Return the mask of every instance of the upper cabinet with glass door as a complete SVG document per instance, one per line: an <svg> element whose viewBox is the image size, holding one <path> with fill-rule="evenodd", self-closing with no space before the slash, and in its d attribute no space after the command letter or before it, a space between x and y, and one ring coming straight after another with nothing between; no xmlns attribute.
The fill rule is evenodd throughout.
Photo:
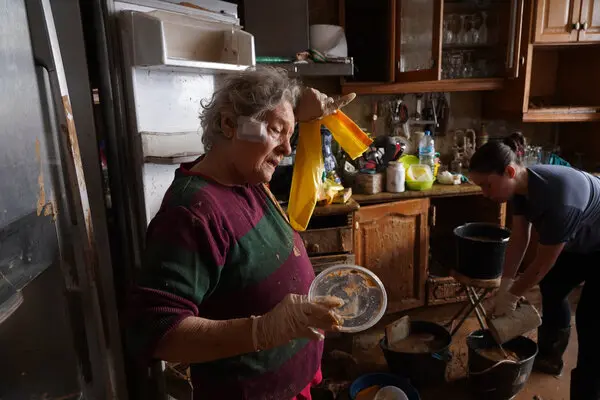
<svg viewBox="0 0 600 400"><path fill-rule="evenodd" d="M370 74L369 79L356 79L343 85L343 92L353 91L366 94L427 91L490 90L501 88L506 77L513 77L517 75L523 24L523 0L394 0L371 2L360 0L340 0L343 19L348 37L348 45L355 57L355 64L359 70L358 77L370 70L376 59L386 62L387 68L381 67L379 83L373 81L374 74ZM363 12L364 6L358 10L356 4L380 4L388 13L379 12L379 19L372 18L372 13ZM389 49L387 60L374 53L382 47ZM386 30L390 33L386 39L382 34ZM384 15L392 15L388 23ZM382 32L375 37L374 32Z"/></svg>
<svg viewBox="0 0 600 400"><path fill-rule="evenodd" d="M502 78L506 76L508 52L509 47L513 46L514 36L509 34L511 27L511 1L444 1L442 40L442 79Z"/></svg>
<svg viewBox="0 0 600 400"><path fill-rule="evenodd" d="M442 5L440 0L400 0L396 2L397 22L395 42L397 47L396 54L396 81L404 82L411 81L431 81L440 79L440 51L441 13Z"/></svg>
<svg viewBox="0 0 600 400"><path fill-rule="evenodd" d="M502 78L513 75L514 64L518 59L518 45L520 41L522 18L522 1L516 0L400 0L397 4L398 25L396 31L397 50L396 54L397 64L396 81L401 82L498 78Z"/></svg>

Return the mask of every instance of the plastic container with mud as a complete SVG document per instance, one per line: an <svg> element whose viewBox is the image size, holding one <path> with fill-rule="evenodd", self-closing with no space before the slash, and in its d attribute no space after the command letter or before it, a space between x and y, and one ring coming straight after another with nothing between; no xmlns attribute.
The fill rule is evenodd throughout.
<svg viewBox="0 0 600 400"><path fill-rule="evenodd" d="M387 294L381 281L374 273L362 267L353 265L344 264L330 267L321 272L311 284L308 295L310 300L326 296L334 296L340 298L345 303L335 312L344 319L340 332L358 332L368 329L377 323L385 313L387 305Z"/></svg>
<svg viewBox="0 0 600 400"><path fill-rule="evenodd" d="M465 224L454 229L454 234L457 241L457 256L456 271L469 278L487 280L495 279L501 276L502 272L502 267L504 262L505 252L511 232L507 229L495 224L475 222Z"/></svg>
<svg viewBox="0 0 600 400"><path fill-rule="evenodd" d="M409 378L411 383L420 388L444 383L446 379L446 367L451 358L449 347L451 343L451 337L448 331L440 325L426 321L410 321L410 334L406 339L399 342L394 346L389 346L387 337L381 340L380 345L389 368L392 372Z"/></svg>
<svg viewBox="0 0 600 400"><path fill-rule="evenodd" d="M505 343L502 348L514 359L505 359L503 355L494 350L497 346L489 330L478 330L470 334L467 338L468 354L469 384L470 388L478 398L489 400L506 400L513 399L524 387L531 373L534 360L538 350L536 342L526 337L521 336Z"/></svg>

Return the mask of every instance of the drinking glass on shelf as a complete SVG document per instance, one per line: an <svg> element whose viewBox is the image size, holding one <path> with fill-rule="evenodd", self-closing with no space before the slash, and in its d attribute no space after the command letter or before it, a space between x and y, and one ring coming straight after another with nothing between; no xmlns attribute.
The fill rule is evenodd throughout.
<svg viewBox="0 0 600 400"><path fill-rule="evenodd" d="M460 44L467 45L471 43L471 37L467 23L468 16L466 15L460 15L461 25L458 41L456 41Z"/></svg>
<svg viewBox="0 0 600 400"><path fill-rule="evenodd" d="M459 43L459 34L461 26L461 21L458 15L454 14L449 14L447 20L448 18L449 24L449 30L451 33L452 39L450 43L451 44L455 44Z"/></svg>
<svg viewBox="0 0 600 400"><path fill-rule="evenodd" d="M451 55L451 61L450 78L453 79L458 79L462 77L463 61L463 56L461 52L456 52Z"/></svg>
<svg viewBox="0 0 600 400"><path fill-rule="evenodd" d="M472 15L472 23L470 33L471 31L472 42L475 44L479 44L483 43L481 41L479 28L481 27L481 23L482 19L479 13L476 13Z"/></svg>
<svg viewBox="0 0 600 400"><path fill-rule="evenodd" d="M524 162L526 166L536 165L541 163L542 161L542 148L539 146L535 146L527 145L525 151L525 158Z"/></svg>
<svg viewBox="0 0 600 400"><path fill-rule="evenodd" d="M454 39L454 34L451 28L451 23L453 22L449 19L447 18L445 19L444 20L444 26L443 43L445 44L449 44L453 43Z"/></svg>
<svg viewBox="0 0 600 400"><path fill-rule="evenodd" d="M474 68L475 70L472 60L472 52L465 52L464 54L465 56L463 62L461 78L472 78L474 75Z"/></svg>
<svg viewBox="0 0 600 400"><path fill-rule="evenodd" d="M449 79L450 63L450 61L449 56L447 52L443 52L442 55L442 79Z"/></svg>
<svg viewBox="0 0 600 400"><path fill-rule="evenodd" d="M481 24L478 29L478 33L479 43L484 44L488 43L488 39L487 18L487 12L483 11L481 13Z"/></svg>

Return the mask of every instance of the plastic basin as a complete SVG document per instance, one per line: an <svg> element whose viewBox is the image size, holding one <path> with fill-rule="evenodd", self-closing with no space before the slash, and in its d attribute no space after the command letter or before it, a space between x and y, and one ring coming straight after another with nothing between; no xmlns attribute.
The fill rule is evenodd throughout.
<svg viewBox="0 0 600 400"><path fill-rule="evenodd" d="M388 373L371 373L359 377L350 385L350 397L352 400L356 400L356 397L360 391L375 385L379 386L382 388L386 386L394 386L400 388L407 396L409 400L421 400L419 393L417 391L410 383L407 379L397 375Z"/></svg>

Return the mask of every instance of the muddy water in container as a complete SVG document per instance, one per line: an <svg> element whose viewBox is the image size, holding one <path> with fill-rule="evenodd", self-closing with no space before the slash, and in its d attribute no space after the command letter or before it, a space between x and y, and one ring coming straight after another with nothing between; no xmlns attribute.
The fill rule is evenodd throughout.
<svg viewBox="0 0 600 400"><path fill-rule="evenodd" d="M467 338L468 354L469 386L477 399L496 400L506 400L513 399L524 387L531 373L534 360L538 350L536 343L530 339L523 336L518 337L504 344L503 347L510 357L506 360L489 331L478 330L470 334Z"/></svg>
<svg viewBox="0 0 600 400"><path fill-rule="evenodd" d="M408 378L417 388L440 384L445 382L446 370L447 365L451 358L449 347L451 343L450 333L443 327L435 323L424 321L410 321L410 334L407 339L417 336L422 336L426 335L432 338L426 342L419 343L419 341L407 342L407 346L389 346L387 337L381 340L380 345L389 368L391 372Z"/></svg>

